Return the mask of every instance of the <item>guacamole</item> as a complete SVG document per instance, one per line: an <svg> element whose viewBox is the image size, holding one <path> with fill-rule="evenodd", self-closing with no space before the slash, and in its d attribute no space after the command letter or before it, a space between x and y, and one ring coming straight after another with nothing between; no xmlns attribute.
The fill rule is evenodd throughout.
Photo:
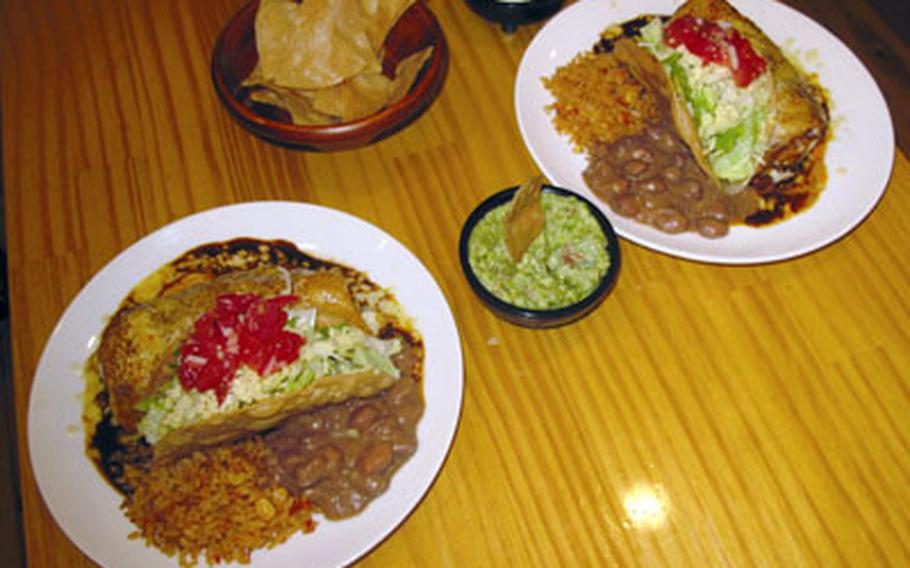
<svg viewBox="0 0 910 568"><path fill-rule="evenodd" d="M610 265L606 236L585 203L573 197L544 192L540 197L546 220L544 230L531 244L518 263L513 262L506 247L504 221L509 203L500 206L487 213L475 226L468 240L468 256L470 265L483 286L499 299L522 308L544 310L564 307L579 301L595 289Z"/></svg>

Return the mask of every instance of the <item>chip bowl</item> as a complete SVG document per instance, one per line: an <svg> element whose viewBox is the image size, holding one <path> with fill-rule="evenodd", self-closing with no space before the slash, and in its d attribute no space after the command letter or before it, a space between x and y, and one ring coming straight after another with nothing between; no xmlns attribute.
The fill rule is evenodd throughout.
<svg viewBox="0 0 910 568"><path fill-rule="evenodd" d="M339 151L365 146L383 139L397 132L419 117L440 93L448 67L449 54L446 39L436 18L422 0L418 0L408 8L389 32L384 43L383 71L389 76L403 58L429 46L434 48L407 94L400 100L369 116L353 121L328 125L296 125L280 112L272 111L269 106L246 102L243 98L240 85L258 63L254 24L259 1L253 0L238 11L229 21L217 39L212 55L211 72L215 90L231 117L243 127L262 139L281 146L310 151Z"/></svg>
<svg viewBox="0 0 910 568"><path fill-rule="evenodd" d="M610 265L593 290L576 302L562 307L551 309L531 309L518 306L499 298L484 286L472 267L469 257L469 242L471 234L478 223L487 213L499 206L510 202L518 188L512 187L491 195L473 210L463 225L459 241L459 256L463 272L471 287L487 308L502 319L514 324L531 328L552 328L572 323L584 317L597 308L613 289L619 274L621 263L619 240L610 222L600 209L582 196L566 189L550 185L544 185L542 191L575 198L582 202L594 217L607 240L607 251L610 258Z"/></svg>

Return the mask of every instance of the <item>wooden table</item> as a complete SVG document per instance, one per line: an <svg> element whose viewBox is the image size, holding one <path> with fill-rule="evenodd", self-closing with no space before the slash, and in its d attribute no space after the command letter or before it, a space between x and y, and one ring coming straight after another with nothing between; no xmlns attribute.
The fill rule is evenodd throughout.
<svg viewBox="0 0 910 568"><path fill-rule="evenodd" d="M534 331L508 325L483 309L461 275L455 249L462 221L482 198L537 171L520 138L511 103L515 70L537 26L506 36L454 0L430 0L451 45L451 67L442 95L418 122L384 142L360 150L333 154L300 153L265 144L237 126L219 104L209 79L209 55L219 29L244 0L124 2L89 0L78 2L9 0L0 5L4 170L13 338L15 405L26 552L30 566L91 565L57 527L36 490L25 440L29 389L42 347L64 309L90 277L126 246L170 221L213 206L250 200L284 199L316 203L344 210L382 227L419 256L439 282L456 317L463 340L466 390L459 430L445 466L426 498L401 527L361 562L366 566L445 565L837 566L910 565L910 300L905 288L910 279L910 163L907 158L907 76L890 72L908 66L907 45L865 1L798 0L797 5L842 34L885 85L901 141L890 185L873 215L840 242L804 258L765 266L727 267L681 261L623 241L624 266L618 286L604 305L584 321L556 330Z"/></svg>

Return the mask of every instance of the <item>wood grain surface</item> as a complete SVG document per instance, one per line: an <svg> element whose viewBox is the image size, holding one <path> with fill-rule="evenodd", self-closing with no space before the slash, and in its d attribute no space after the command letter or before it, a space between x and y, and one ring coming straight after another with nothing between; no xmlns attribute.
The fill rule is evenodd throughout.
<svg viewBox="0 0 910 568"><path fill-rule="evenodd" d="M0 4L3 164L13 340L15 407L27 558L30 566L92 566L59 529L39 496L29 462L25 432L29 390L43 345L66 307L91 276L128 245L173 220L217 205L263 199L306 201L340 209L380 226L415 252L438 281L458 321L465 357L465 396L459 429L448 460L427 496L396 532L361 561L363 566L572 566L909 566L910 558L910 301L905 289L910 278L910 162L900 149L885 197L866 221L838 243L803 258L765 266L723 267L678 260L623 241L624 264L617 288L600 308L578 324L539 332L508 325L483 308L462 277L456 256L460 224L483 197L537 173L518 132L512 105L513 76L537 25L510 36L481 20L458 0L429 0L451 44L451 64L442 94L424 116L394 137L360 150L327 154L300 153L263 143L236 125L220 105L209 78L209 57L218 31L243 1L7 0ZM907 152L907 47L882 18L863 1L794 0L793 4L837 30L870 66L886 92L903 148Z"/></svg>

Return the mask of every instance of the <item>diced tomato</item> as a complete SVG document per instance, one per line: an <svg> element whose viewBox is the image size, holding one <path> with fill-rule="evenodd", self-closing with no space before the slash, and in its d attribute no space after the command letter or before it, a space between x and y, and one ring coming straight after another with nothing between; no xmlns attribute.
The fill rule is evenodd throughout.
<svg viewBox="0 0 910 568"><path fill-rule="evenodd" d="M214 390L219 403L223 402L230 389L231 382L240 365L247 365L262 376L278 370L297 359L304 340L302 336L283 329L289 318L285 309L297 297L288 295L265 299L255 294L227 294L218 297L214 308L200 317L195 323L192 332L181 348L178 375L184 390L196 389L200 392Z"/></svg>
<svg viewBox="0 0 910 568"><path fill-rule="evenodd" d="M684 16L671 22L664 31L665 43L674 48L683 45L687 50L707 64L713 63L727 66L732 72L735 84L739 87L746 87L767 68L767 63L754 49L749 41L732 27L720 25L714 22L688 16Z"/></svg>
<svg viewBox="0 0 910 568"><path fill-rule="evenodd" d="M289 509L288 514L293 515L301 511L306 512L311 512L313 508L312 502L306 498L297 498L292 504Z"/></svg>
<svg viewBox="0 0 910 568"><path fill-rule="evenodd" d="M748 40L734 30L729 42L736 51L738 66L731 68L737 86L742 87L748 86L753 80L764 72L767 67L767 63L754 49Z"/></svg>
<svg viewBox="0 0 910 568"><path fill-rule="evenodd" d="M670 22L665 31L666 43L671 47L683 45L693 54L699 57L706 63L713 63L726 64L726 55L717 41L714 32L714 28L719 28L716 24L700 19L686 16Z"/></svg>

